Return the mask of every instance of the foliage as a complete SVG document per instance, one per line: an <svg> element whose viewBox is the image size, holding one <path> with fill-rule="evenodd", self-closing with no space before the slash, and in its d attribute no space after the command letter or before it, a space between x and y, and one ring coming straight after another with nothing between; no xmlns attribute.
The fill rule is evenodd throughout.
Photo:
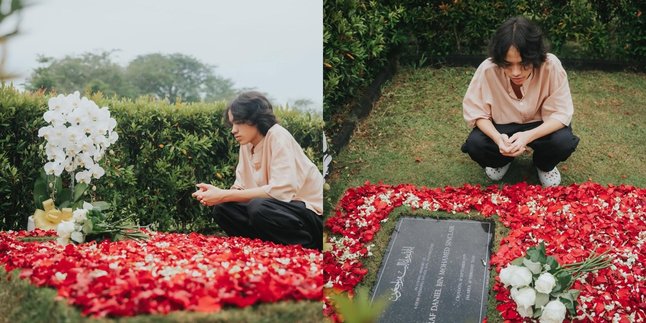
<svg viewBox="0 0 646 323"><path fill-rule="evenodd" d="M4 71L4 65L6 57L6 44L9 39L17 35L19 31L20 16L19 15L21 12L28 4L20 0L0 0L0 23L3 31L0 35L0 81L2 81L13 77L13 75L7 74ZM7 28L5 26L7 21L11 21L14 17L18 17L14 27Z"/></svg>
<svg viewBox="0 0 646 323"><path fill-rule="evenodd" d="M100 92L108 96L116 96L130 98L135 98L141 96L150 96L160 99L167 99L172 103L177 101L190 102L209 102L231 99L237 92L232 81L215 74L213 66L203 63L192 57L180 54L165 55L156 53L138 56L124 68L112 60L113 51L104 51L96 53L84 53L78 56L69 55L62 58L55 58L43 56L39 57L39 62L42 66L36 68L26 82L26 89L31 90L43 90L50 92L70 93L82 89L84 93L90 94Z"/></svg>
<svg viewBox="0 0 646 323"><path fill-rule="evenodd" d="M512 16L522 15L536 21L545 32L554 53L563 58L579 58L627 61L643 59L646 48L646 31L644 18L640 15L646 8L642 1L632 0L603 1L599 0L572 0L564 1L554 0L540 1L512 0L480 1L476 0L450 1L437 1L403 0L398 2L406 8L402 28L408 31L411 38L409 42L415 45L413 49L418 56L424 53L429 56L440 58L452 55L486 55L486 49L489 39L495 30L503 21Z"/></svg>
<svg viewBox="0 0 646 323"><path fill-rule="evenodd" d="M89 199L105 201L113 206L113 216L122 217L133 216L141 226L155 223L153 229L164 230L194 231L216 227L207 209L200 206L190 195L195 189L195 183L206 182L221 187L228 187L233 183L238 150L237 145L222 117L224 108L224 103L179 103L174 105L149 98L140 98L134 101L111 99L97 95L89 97L99 105L110 107L111 114L117 121L118 142L113 145L104 160L105 175L101 180L101 185L88 189ZM34 211L32 190L36 178L45 161L42 138L37 137L38 130L45 123L42 117L47 105L47 98L43 94L21 93L7 86L1 86L0 92L0 212L3 216L0 222L0 229L24 229L27 217ZM281 124L290 131L311 159L321 168L322 130L323 123L320 117L276 107L276 114Z"/></svg>
<svg viewBox="0 0 646 323"><path fill-rule="evenodd" d="M225 100L230 99L235 95L232 81L215 75L213 66L205 64L190 56L177 53L168 55L158 54L140 55L128 64L126 75L127 79L131 81L139 94L151 95L159 99L168 99L172 104L178 99L188 102Z"/></svg>
<svg viewBox="0 0 646 323"><path fill-rule="evenodd" d="M389 304L387 296L385 294L373 302L370 300L370 291L365 287L363 288L359 288L355 295L351 297L348 293L340 294L336 294L329 297L334 300L336 309L345 322L350 323L368 323L377 322L379 317Z"/></svg>
<svg viewBox="0 0 646 323"><path fill-rule="evenodd" d="M326 117L326 121L337 112L340 105L350 98L357 96L360 92L386 63L388 54L402 39L401 35L396 27L403 13L403 8L398 5L391 5L376 1L354 0L325 0L323 4L324 16L323 22L324 26L323 42L324 46L324 113Z"/></svg>
<svg viewBox="0 0 646 323"><path fill-rule="evenodd" d="M111 59L112 51L104 51L97 53L85 53L78 56L66 56L60 59L40 55L37 62L43 66L36 68L26 82L26 88L30 90L39 90L56 91L62 93L71 93L80 89L90 93L100 92L110 96L114 95L132 97L136 94L124 75L125 70Z"/></svg>

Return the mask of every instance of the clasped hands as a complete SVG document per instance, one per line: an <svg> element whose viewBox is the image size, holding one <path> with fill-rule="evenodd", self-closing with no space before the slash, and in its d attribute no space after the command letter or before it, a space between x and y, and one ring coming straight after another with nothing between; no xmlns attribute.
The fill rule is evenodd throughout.
<svg viewBox="0 0 646 323"><path fill-rule="evenodd" d="M191 195L198 200L202 205L207 206L211 206L219 204L225 202L224 198L227 191L216 187L212 185L203 183L196 184L198 190Z"/></svg>
<svg viewBox="0 0 646 323"><path fill-rule="evenodd" d="M499 148L499 152L504 156L511 157L515 157L520 155L526 151L526 147L528 143L530 143L531 138L529 133L525 132L518 132L510 137L506 134L500 134L497 144Z"/></svg>

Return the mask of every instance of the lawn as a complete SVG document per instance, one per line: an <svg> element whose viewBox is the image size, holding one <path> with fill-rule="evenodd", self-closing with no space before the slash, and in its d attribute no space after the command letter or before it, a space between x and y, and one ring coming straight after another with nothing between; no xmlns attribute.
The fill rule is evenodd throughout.
<svg viewBox="0 0 646 323"><path fill-rule="evenodd" d="M333 171L330 176L331 189L326 194L326 215L331 217L335 204L348 188L362 186L366 181L396 185L405 183L430 187L461 186L466 183L483 186L511 184L522 181L538 185L538 179L529 154L523 155L514 161L510 170L501 182L494 183L487 178L482 169L459 149L470 131L462 119L462 99L475 68L468 67L437 69L429 68L418 69L404 68L382 89L382 96L366 119L360 122L350 142L333 161ZM646 97L646 75L631 73L610 73L594 71L569 71L568 75L575 107L573 126L574 133L582 139L576 151L567 162L558 165L562 175L562 185L591 181L602 184L626 184L642 187L646 186L646 149L643 144L646 133L646 117L641 115ZM388 221L375 238L374 256L365 261L369 272L361 285L371 288L395 221ZM503 225L496 225L496 247L507 230ZM490 298L490 321L497 321L493 302ZM443 218L455 216L450 214L436 212L432 215ZM411 212L401 207L392 216ZM472 212L469 218L481 218Z"/></svg>

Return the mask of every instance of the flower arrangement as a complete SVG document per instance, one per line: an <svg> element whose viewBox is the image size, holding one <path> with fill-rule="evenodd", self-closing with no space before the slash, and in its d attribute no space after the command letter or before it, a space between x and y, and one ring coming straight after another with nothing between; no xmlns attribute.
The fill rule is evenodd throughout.
<svg viewBox="0 0 646 323"><path fill-rule="evenodd" d="M468 213L474 210L486 218L496 216L500 224L509 229L507 236L502 238L498 250L491 255L490 265L499 271L527 251L527 247L543 241L551 246L550 254L562 263L575 263L584 260L592 249L605 250L613 262L609 267L585 274L573 281L572 287L581 291L578 301L577 316L572 318L572 322L636 322L646 320L646 309L642 307L646 260L646 230L646 189L627 185L609 185L605 187L592 182L547 188L521 183L512 185L483 187L466 184L461 187L427 188L409 184L391 185L366 183L361 186L348 189L326 222L328 236L324 241L324 264L326 294L324 308L325 315L338 322L331 294L346 291L351 294L369 272L364 262L374 255L374 240L384 223L390 220L391 212L401 206L430 211L442 211L452 213ZM503 282L497 281L493 287L497 304L496 309L505 321L516 322L524 320L516 310L517 306ZM550 308L559 304L551 303Z"/></svg>
<svg viewBox="0 0 646 323"><path fill-rule="evenodd" d="M598 255L593 253L584 261L561 266L554 257L546 255L545 246L542 241L539 245L528 249L526 255L516 259L500 271L499 278L504 285L511 288L511 296L517 306L518 313L524 318L537 318L543 323L561 322L565 320L566 310L572 317L576 316L577 299L581 291L574 289L570 289L575 280L585 273L595 271L610 266L611 262L606 252Z"/></svg>
<svg viewBox="0 0 646 323"><path fill-rule="evenodd" d="M101 237L120 238L145 238L144 234L135 226L124 225L122 220L115 222L108 222L102 212L110 208L109 203L98 201L88 203L83 200L92 180L101 178L106 172L99 163L103 158L111 145L120 138L115 130L117 124L115 119L111 117L108 107L100 107L93 101L81 96L78 91L67 96L59 95L48 100L48 109L42 117L48 124L38 130L38 136L45 139L44 149L47 161L34 185L34 201L37 207L42 205L44 209L37 209L30 219L29 229L56 230L59 235L58 242L62 244L71 242L81 243L87 240ZM65 171L69 176L68 181L62 178Z"/></svg>

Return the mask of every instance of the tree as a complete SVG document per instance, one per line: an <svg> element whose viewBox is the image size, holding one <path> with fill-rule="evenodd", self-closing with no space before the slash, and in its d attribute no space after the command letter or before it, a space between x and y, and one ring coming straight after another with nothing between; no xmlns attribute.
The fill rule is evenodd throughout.
<svg viewBox="0 0 646 323"><path fill-rule="evenodd" d="M105 51L97 53L84 53L77 57L69 56L59 59L39 55L38 62L44 66L36 68L26 82L26 89L31 90L39 90L63 92L68 93L79 90L92 93L99 91L107 95L116 95L124 97L135 97L136 93L125 77L123 67L113 62L111 56L114 51Z"/></svg>
<svg viewBox="0 0 646 323"><path fill-rule="evenodd" d="M6 43L12 37L18 34L19 30L19 25L21 18L20 14L25 7L30 4L24 3L20 0L0 0L0 24L3 28L2 29L3 33L0 33L0 81L1 81L15 77L15 75L4 73L4 66L7 52ZM16 21L11 28L6 28L6 21L10 22L15 16Z"/></svg>
<svg viewBox="0 0 646 323"><path fill-rule="evenodd" d="M178 54L165 55L157 53L139 56L128 64L125 68L113 62L111 55L115 50L96 53L85 53L78 56L66 56L60 59L43 56L39 57L38 62L42 65L34 70L26 82L26 90L41 90L68 93L75 91L82 91L88 93L101 92L107 95L133 98L144 95L151 95L160 99L166 99L174 103L178 99L185 102L227 100L233 98L237 93L233 82L214 73L214 67L203 63L189 56Z"/></svg>
<svg viewBox="0 0 646 323"><path fill-rule="evenodd" d="M188 102L225 100L230 98L236 93L231 80L220 77L214 73L214 66L205 64L190 56L177 53L169 55L157 54L140 55L128 65L126 72L127 76L140 95L149 94L161 99L166 99L174 103L177 99Z"/></svg>

